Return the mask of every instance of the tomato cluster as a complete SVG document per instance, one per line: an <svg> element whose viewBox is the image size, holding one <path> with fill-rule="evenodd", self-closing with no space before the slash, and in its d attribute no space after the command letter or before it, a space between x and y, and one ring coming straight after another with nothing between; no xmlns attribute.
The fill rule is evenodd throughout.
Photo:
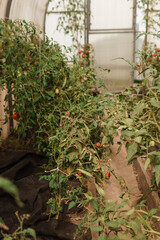
<svg viewBox="0 0 160 240"><path fill-rule="evenodd" d="M88 45L84 48L84 51L80 50L78 52L79 54L83 53L82 56L82 58L84 58L89 55L89 51L88 50L90 49L90 45L86 44Z"/></svg>

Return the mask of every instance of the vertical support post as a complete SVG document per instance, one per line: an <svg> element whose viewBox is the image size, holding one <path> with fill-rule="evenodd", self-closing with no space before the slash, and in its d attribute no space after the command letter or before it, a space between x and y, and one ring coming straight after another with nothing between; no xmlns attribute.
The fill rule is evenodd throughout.
<svg viewBox="0 0 160 240"><path fill-rule="evenodd" d="M8 92L8 97L9 95L8 100L9 114L9 120L10 130L13 130L13 124L12 113L12 109L11 111L12 107L12 94L10 94L11 88L10 90L8 89L7 88ZM12 0L8 0L7 6L6 8L5 21L7 22L9 18L10 11L12 3Z"/></svg>
<svg viewBox="0 0 160 240"><path fill-rule="evenodd" d="M84 43L85 45L89 43L89 37L90 23L90 0L84 0L85 12L84 20L85 22L84 21L85 26L84 39Z"/></svg>
<svg viewBox="0 0 160 240"><path fill-rule="evenodd" d="M134 36L133 51L133 62L135 62L136 58L135 60L136 52L136 35L137 31L136 26L137 10L137 0L133 0L133 27L132 25L133 29L133 34L134 34L133 38ZM134 82L134 77L135 73L134 75L134 69L133 72L133 84Z"/></svg>

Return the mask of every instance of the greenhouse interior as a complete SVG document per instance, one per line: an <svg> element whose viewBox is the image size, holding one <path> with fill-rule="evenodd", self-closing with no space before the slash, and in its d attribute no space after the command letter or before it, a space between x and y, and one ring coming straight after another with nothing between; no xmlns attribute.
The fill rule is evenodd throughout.
<svg viewBox="0 0 160 240"><path fill-rule="evenodd" d="M107 240L160 240L160 0L4 0L0 0L0 239L7 240Z"/></svg>

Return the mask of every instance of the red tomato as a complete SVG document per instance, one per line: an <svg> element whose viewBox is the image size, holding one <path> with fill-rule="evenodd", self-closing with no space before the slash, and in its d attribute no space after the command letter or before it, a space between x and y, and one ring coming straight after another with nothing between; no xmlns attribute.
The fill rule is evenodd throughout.
<svg viewBox="0 0 160 240"><path fill-rule="evenodd" d="M142 117L141 121L145 121L144 117L143 119Z"/></svg>
<svg viewBox="0 0 160 240"><path fill-rule="evenodd" d="M160 48L159 49L158 47L157 52L160 52Z"/></svg>
<svg viewBox="0 0 160 240"><path fill-rule="evenodd" d="M15 120L20 117L20 114L18 113L13 113L12 118Z"/></svg>
<svg viewBox="0 0 160 240"><path fill-rule="evenodd" d="M133 98L133 101L137 100L135 99L137 98Z"/></svg>
<svg viewBox="0 0 160 240"><path fill-rule="evenodd" d="M68 113L66 112L63 114L66 116L68 116Z"/></svg>
<svg viewBox="0 0 160 240"><path fill-rule="evenodd" d="M110 173L105 173L105 174L109 179L110 177Z"/></svg>
<svg viewBox="0 0 160 240"><path fill-rule="evenodd" d="M80 50L78 52L80 55L82 51Z"/></svg>
<svg viewBox="0 0 160 240"><path fill-rule="evenodd" d="M88 51L85 52L87 56L89 53Z"/></svg>
<svg viewBox="0 0 160 240"><path fill-rule="evenodd" d="M138 67L141 65L137 64Z"/></svg>
<svg viewBox="0 0 160 240"><path fill-rule="evenodd" d="M90 49L90 45L87 45L86 48L89 49Z"/></svg>
<svg viewBox="0 0 160 240"><path fill-rule="evenodd" d="M65 146L69 145L67 144L66 142Z"/></svg>
<svg viewBox="0 0 160 240"><path fill-rule="evenodd" d="M153 57L157 57L157 56L156 52L154 55L153 53Z"/></svg>
<svg viewBox="0 0 160 240"><path fill-rule="evenodd" d="M96 145L97 147L101 147L101 143L99 142L97 142Z"/></svg>
<svg viewBox="0 0 160 240"><path fill-rule="evenodd" d="M78 171L78 175L81 175L82 174L81 171Z"/></svg>
<svg viewBox="0 0 160 240"><path fill-rule="evenodd" d="M82 54L82 58L86 57L84 56L86 55Z"/></svg>

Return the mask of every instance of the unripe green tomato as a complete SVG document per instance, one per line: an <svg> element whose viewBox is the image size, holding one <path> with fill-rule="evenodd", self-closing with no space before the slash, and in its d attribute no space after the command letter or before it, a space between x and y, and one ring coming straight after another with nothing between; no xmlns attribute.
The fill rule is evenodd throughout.
<svg viewBox="0 0 160 240"><path fill-rule="evenodd" d="M154 141L150 141L149 145L152 147L155 146L155 142Z"/></svg>
<svg viewBox="0 0 160 240"><path fill-rule="evenodd" d="M59 89L56 89L55 92L57 94L59 94Z"/></svg>

